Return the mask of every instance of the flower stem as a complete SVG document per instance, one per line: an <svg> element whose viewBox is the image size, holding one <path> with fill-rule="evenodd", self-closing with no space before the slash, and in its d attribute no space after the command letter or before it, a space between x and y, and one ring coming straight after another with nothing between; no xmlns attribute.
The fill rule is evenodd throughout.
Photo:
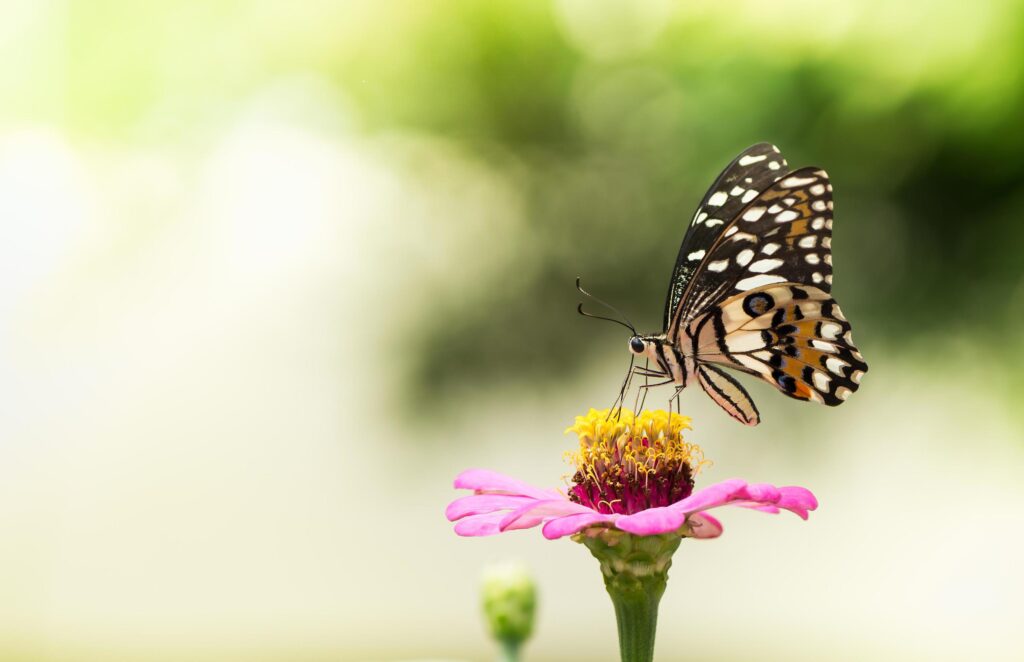
<svg viewBox="0 0 1024 662"><path fill-rule="evenodd" d="M650 591L640 590L630 590L620 591L607 588L615 608L618 630L620 654L622 662L649 662L653 659L658 609L658 605L665 586L663 581L660 586Z"/></svg>
<svg viewBox="0 0 1024 662"><path fill-rule="evenodd" d="M509 639L500 640L500 646L498 658L499 662L518 662L521 641Z"/></svg>
<svg viewBox="0 0 1024 662"><path fill-rule="evenodd" d="M613 529L602 529L595 532L579 534L576 539L586 545L599 561L606 588L614 604L618 629L621 662L649 662L653 661L657 621L658 605L666 587L672 555L679 546L681 539L678 533L647 536L637 536Z"/></svg>

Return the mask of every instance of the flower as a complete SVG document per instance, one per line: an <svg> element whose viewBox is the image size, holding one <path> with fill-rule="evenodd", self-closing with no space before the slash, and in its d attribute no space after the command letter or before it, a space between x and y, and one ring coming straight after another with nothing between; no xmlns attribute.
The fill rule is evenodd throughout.
<svg viewBox="0 0 1024 662"><path fill-rule="evenodd" d="M455 480L455 487L472 490L474 494L454 500L445 511L460 536L487 536L510 530L542 526L543 536L552 540L569 535L587 547L599 563L605 586L615 608L621 661L626 662L652 662L659 602L666 588L672 557L684 537L713 538L722 534L722 524L706 511L730 504L773 514L785 509L805 519L818 503L810 491L801 487L780 487L731 479L694 491L694 478L706 464L701 448L684 440L682 431L690 429L690 418L665 412L597 411L592 409L567 430L579 435L579 450L567 455L575 468L567 492L538 488L499 473L481 469L464 470Z"/></svg>
<svg viewBox="0 0 1024 662"><path fill-rule="evenodd" d="M722 534L722 524L706 511L727 505L744 507L772 514L787 510L805 519L818 505L813 493L803 487L750 483L740 479L725 480L694 492L694 477L706 463L700 448L683 440L683 430L689 429L690 418L661 411L645 411L637 416L624 408L616 419L608 411L591 410L568 429L579 436L579 450L569 456L576 468L568 493L538 488L499 473L482 469L469 469L459 474L454 483L456 488L473 490L474 494L454 500L445 511L448 519L456 523L455 532L463 536L487 536L511 530L541 526L545 538L556 539L590 529L613 528L641 537L675 532L684 537L715 538Z"/></svg>

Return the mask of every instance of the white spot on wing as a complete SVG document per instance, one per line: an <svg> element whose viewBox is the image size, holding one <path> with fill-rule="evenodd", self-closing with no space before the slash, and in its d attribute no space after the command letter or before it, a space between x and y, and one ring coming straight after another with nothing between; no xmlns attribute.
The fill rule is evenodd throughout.
<svg viewBox="0 0 1024 662"><path fill-rule="evenodd" d="M821 245L823 248L830 249L831 247L831 237L829 236L824 236L821 241Z"/></svg>
<svg viewBox="0 0 1024 662"><path fill-rule="evenodd" d="M825 188L824 184L818 184L814 185L809 188L810 193L816 196L820 196L825 192Z"/></svg>
<svg viewBox="0 0 1024 662"><path fill-rule="evenodd" d="M739 281L736 285L736 290L743 291L766 285L786 281L783 277L776 275L764 274L762 275L752 276Z"/></svg>
<svg viewBox="0 0 1024 662"><path fill-rule="evenodd" d="M790 222L797 219L800 215L798 211L792 210L787 210L778 214L775 219L776 222L781 223Z"/></svg>
<svg viewBox="0 0 1024 662"><path fill-rule="evenodd" d="M839 325L832 322L822 323L821 330L821 337L827 340L836 340L842 331L842 326Z"/></svg>
<svg viewBox="0 0 1024 662"><path fill-rule="evenodd" d="M811 203L811 208L815 211L824 211L828 208L824 200L816 200Z"/></svg>
<svg viewBox="0 0 1024 662"><path fill-rule="evenodd" d="M830 377L819 371L815 370L813 374L813 379L815 387L820 391L824 392L828 392L831 379Z"/></svg>
<svg viewBox="0 0 1024 662"><path fill-rule="evenodd" d="M756 221L760 219L766 211L765 207L753 207L746 211L743 215L743 220L751 222Z"/></svg>
<svg viewBox="0 0 1024 662"><path fill-rule="evenodd" d="M817 217L812 221L811 226L813 230L821 230L824 226L825 222L823 217Z"/></svg>
<svg viewBox="0 0 1024 662"><path fill-rule="evenodd" d="M729 262L728 258L724 260L714 261L708 264L707 267L708 271L720 272L725 270Z"/></svg>
<svg viewBox="0 0 1024 662"><path fill-rule="evenodd" d="M745 189L739 186L736 186L728 193L732 196L738 196L742 195L745 191Z"/></svg>
<svg viewBox="0 0 1024 662"><path fill-rule="evenodd" d="M763 160L768 157L765 155L746 155L739 159L738 164L741 166L747 166L759 162Z"/></svg>
<svg viewBox="0 0 1024 662"><path fill-rule="evenodd" d="M834 374L842 376L842 369L849 365L844 361L835 357L829 357L826 361L826 368Z"/></svg>
<svg viewBox="0 0 1024 662"><path fill-rule="evenodd" d="M742 200L743 203L747 203L751 201L757 197L758 193L755 189L750 189L743 195Z"/></svg>
<svg viewBox="0 0 1024 662"><path fill-rule="evenodd" d="M800 178L802 177L789 177L781 181L781 186L788 188L794 188L804 186L815 181L815 177Z"/></svg>
<svg viewBox="0 0 1024 662"><path fill-rule="evenodd" d="M779 163L776 161L772 161L768 163L768 165L769 169L773 170L777 170L781 167Z"/></svg>
<svg viewBox="0 0 1024 662"><path fill-rule="evenodd" d="M706 251L703 249L697 251L689 253L687 257L689 261L690 260L701 260L704 256Z"/></svg>
<svg viewBox="0 0 1024 662"><path fill-rule="evenodd" d="M854 383L860 384L864 373L863 371L856 370L852 372L851 378Z"/></svg>
<svg viewBox="0 0 1024 662"><path fill-rule="evenodd" d="M799 240L798 245L803 248L814 248L818 238L814 235L809 235L804 237Z"/></svg>
<svg viewBox="0 0 1024 662"><path fill-rule="evenodd" d="M707 204L710 206L721 206L727 201L728 197L726 193L722 191L718 191L712 195L709 199Z"/></svg>
<svg viewBox="0 0 1024 662"><path fill-rule="evenodd" d="M693 222L694 225L699 225L704 222L708 215L706 212L700 212L695 215Z"/></svg>
<svg viewBox="0 0 1024 662"><path fill-rule="evenodd" d="M763 246L762 252L767 255L771 255L775 253L781 246L777 243L768 243Z"/></svg>
<svg viewBox="0 0 1024 662"><path fill-rule="evenodd" d="M819 272L814 272L812 275L812 280L815 284L820 283L822 282L823 278L821 273Z"/></svg>
<svg viewBox="0 0 1024 662"><path fill-rule="evenodd" d="M808 264L815 265L820 264L820 259L818 255L814 253L810 253L805 256L805 260Z"/></svg>
<svg viewBox="0 0 1024 662"><path fill-rule="evenodd" d="M766 273L775 269L783 264L783 260L771 258L772 259L765 259L759 260L750 265L749 270L755 273Z"/></svg>
<svg viewBox="0 0 1024 662"><path fill-rule="evenodd" d="M745 266L749 263L755 253L749 249L745 249L740 251L736 258L736 262L741 266Z"/></svg>
<svg viewBox="0 0 1024 662"><path fill-rule="evenodd" d="M706 225L708 227L715 227L715 226L723 224L723 221L720 219L713 218L707 220Z"/></svg>
<svg viewBox="0 0 1024 662"><path fill-rule="evenodd" d="M832 343L816 339L811 339L809 342L812 347L821 351L829 353L837 353L837 347Z"/></svg>
<svg viewBox="0 0 1024 662"><path fill-rule="evenodd" d="M839 387L836 392L836 396L841 400L846 401L853 391L845 387Z"/></svg>

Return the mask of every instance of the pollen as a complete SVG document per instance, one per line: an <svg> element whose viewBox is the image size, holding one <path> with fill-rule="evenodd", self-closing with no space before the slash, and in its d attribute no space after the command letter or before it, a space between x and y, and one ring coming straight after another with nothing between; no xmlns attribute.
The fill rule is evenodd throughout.
<svg viewBox="0 0 1024 662"><path fill-rule="evenodd" d="M579 446L577 451L567 453L567 459L576 467L568 491L571 500L604 513L629 514L653 507L665 506L687 497L692 492L694 475L708 464L700 447L684 440L682 431L691 429L689 416L661 411L643 411L638 415L626 409L616 411L591 409L586 415L576 417L575 424L565 431L578 434Z"/></svg>

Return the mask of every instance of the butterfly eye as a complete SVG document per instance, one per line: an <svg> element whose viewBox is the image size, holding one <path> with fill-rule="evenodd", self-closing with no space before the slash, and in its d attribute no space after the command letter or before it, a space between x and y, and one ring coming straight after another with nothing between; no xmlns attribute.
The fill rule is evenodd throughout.
<svg viewBox="0 0 1024 662"><path fill-rule="evenodd" d="M642 354L645 350L646 345L642 339L636 336L631 338L629 345L631 351L635 354Z"/></svg>

